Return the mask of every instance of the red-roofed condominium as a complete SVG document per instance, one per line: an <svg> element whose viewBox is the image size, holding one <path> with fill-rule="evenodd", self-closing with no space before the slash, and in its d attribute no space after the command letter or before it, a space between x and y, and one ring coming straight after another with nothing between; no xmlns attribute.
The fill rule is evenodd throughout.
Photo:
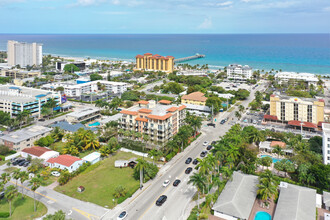
<svg viewBox="0 0 330 220"><path fill-rule="evenodd" d="M186 116L186 106L182 105L173 105L163 101L157 104L152 100L148 102L138 102L138 104L126 110L121 111L122 116L119 120L119 128L126 130L132 131L139 132L144 135L148 135L150 141L157 141L161 145L167 142L171 137L177 133L180 127L184 124L184 120Z"/></svg>
<svg viewBox="0 0 330 220"><path fill-rule="evenodd" d="M157 71L161 71L169 73L173 72L174 66L174 57L172 56L167 56L165 57L157 54L153 55L150 53L146 53L143 55L137 55L136 58L136 68L135 70Z"/></svg>
<svg viewBox="0 0 330 220"><path fill-rule="evenodd" d="M298 121L298 127L300 127L300 123L303 122L303 126L314 128L316 128L318 123L324 121L324 108L325 104L323 99L307 98L300 98L281 95L271 95L270 100L270 116L276 116L278 120L293 126Z"/></svg>

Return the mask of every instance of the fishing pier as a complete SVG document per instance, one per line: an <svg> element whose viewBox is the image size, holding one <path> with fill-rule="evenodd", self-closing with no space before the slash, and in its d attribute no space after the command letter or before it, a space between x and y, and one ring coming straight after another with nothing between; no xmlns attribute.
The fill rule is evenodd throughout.
<svg viewBox="0 0 330 220"><path fill-rule="evenodd" d="M196 54L192 56L186 57L175 59L174 58L174 63L179 63L188 61L198 59L206 57L204 56L206 55L196 53Z"/></svg>

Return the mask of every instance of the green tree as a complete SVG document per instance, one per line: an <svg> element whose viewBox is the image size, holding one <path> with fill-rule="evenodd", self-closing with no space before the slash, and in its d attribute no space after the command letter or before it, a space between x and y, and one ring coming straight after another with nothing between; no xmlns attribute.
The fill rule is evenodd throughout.
<svg viewBox="0 0 330 220"><path fill-rule="evenodd" d="M77 71L81 71L80 70L76 65L72 64L66 64L63 69L65 73L73 73Z"/></svg>
<svg viewBox="0 0 330 220"><path fill-rule="evenodd" d="M239 121L242 116L240 112L238 111L235 112L235 117L239 118L238 119Z"/></svg>
<svg viewBox="0 0 330 220"><path fill-rule="evenodd" d="M197 191L198 199L199 201L199 196L202 191L204 191L204 190L206 186L206 177L203 175L199 173L194 173L189 179L188 184L191 184L197 188L198 192ZM199 208L199 202L198 204L198 210Z"/></svg>
<svg viewBox="0 0 330 220"><path fill-rule="evenodd" d="M67 219L65 217L66 215L64 214L66 213L61 210L60 210L58 211L53 214L48 214L45 218L44 216L43 220L63 220Z"/></svg>
<svg viewBox="0 0 330 220"><path fill-rule="evenodd" d="M29 179L29 175L26 171L22 171L21 173L20 171L20 181L23 186L24 182L28 180ZM23 198L24 187L20 187L22 188L22 200Z"/></svg>
<svg viewBox="0 0 330 220"><path fill-rule="evenodd" d="M127 193L127 192L126 188L120 185L115 188L115 193L114 191L113 195L115 198L125 197Z"/></svg>
<svg viewBox="0 0 330 220"><path fill-rule="evenodd" d="M143 176L144 171L145 167L146 169L147 163L145 160L141 159L137 159L137 163L138 162L135 167L135 169L139 170L140 174L140 187L142 187L144 180L144 174Z"/></svg>
<svg viewBox="0 0 330 220"><path fill-rule="evenodd" d="M12 177L15 179L16 183L15 184L17 189L17 182L19 178L20 180L20 175L21 169L15 169L12 174Z"/></svg>
<svg viewBox="0 0 330 220"><path fill-rule="evenodd" d="M90 80L92 81L101 80L104 78L102 76L96 73L94 73L90 75Z"/></svg>
<svg viewBox="0 0 330 220"><path fill-rule="evenodd" d="M34 195L34 212L36 212L36 204L35 195L35 191L39 188L41 184L41 180L39 178L35 177L31 179L29 185L30 187L31 185L31 190L33 191Z"/></svg>
<svg viewBox="0 0 330 220"><path fill-rule="evenodd" d="M11 204L12 206L12 201L17 195L17 188L16 190L15 186L11 185L10 186L9 185L5 191L5 197L9 203L10 211L10 218L12 214L12 209Z"/></svg>
<svg viewBox="0 0 330 220"><path fill-rule="evenodd" d="M274 146L274 147L272 151L274 153L278 155L279 158L280 156L285 154L284 153L282 149L279 145L278 145Z"/></svg>
<svg viewBox="0 0 330 220"><path fill-rule="evenodd" d="M207 107L212 108L213 105L213 113L216 114L217 114L222 106L221 105L222 103L219 97L215 96L210 96L212 97L208 97L206 101L206 106L209 106Z"/></svg>
<svg viewBox="0 0 330 220"><path fill-rule="evenodd" d="M1 176L1 180L3 184L5 184L9 182L11 178L10 174L6 173L2 173Z"/></svg>

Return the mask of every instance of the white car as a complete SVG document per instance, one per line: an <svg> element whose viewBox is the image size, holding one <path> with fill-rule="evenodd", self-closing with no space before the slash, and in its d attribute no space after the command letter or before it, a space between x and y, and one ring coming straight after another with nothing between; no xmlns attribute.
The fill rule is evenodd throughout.
<svg viewBox="0 0 330 220"><path fill-rule="evenodd" d="M163 184L163 187L167 187L170 183L170 180L165 180Z"/></svg>
<svg viewBox="0 0 330 220"><path fill-rule="evenodd" d="M59 177L60 176L60 172L56 171L52 171L51 174L56 177Z"/></svg>
<svg viewBox="0 0 330 220"><path fill-rule="evenodd" d="M207 141L203 142L203 146L207 146L209 143L210 142Z"/></svg>
<svg viewBox="0 0 330 220"><path fill-rule="evenodd" d="M121 220L126 218L128 215L127 211L122 211L124 212L121 212L119 216L118 215L117 220Z"/></svg>

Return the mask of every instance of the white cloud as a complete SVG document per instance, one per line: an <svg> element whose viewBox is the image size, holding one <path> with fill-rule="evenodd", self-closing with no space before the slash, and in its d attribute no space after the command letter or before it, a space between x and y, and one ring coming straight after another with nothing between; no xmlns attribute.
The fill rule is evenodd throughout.
<svg viewBox="0 0 330 220"><path fill-rule="evenodd" d="M99 3L99 1L97 0L78 0L77 3L78 5L85 6L91 5Z"/></svg>
<svg viewBox="0 0 330 220"><path fill-rule="evenodd" d="M216 3L216 6L220 7L229 6L233 4L233 2L231 1L224 1L226 2Z"/></svg>
<svg viewBox="0 0 330 220"><path fill-rule="evenodd" d="M328 7L323 8L323 11L330 12L330 6Z"/></svg>
<svg viewBox="0 0 330 220"><path fill-rule="evenodd" d="M269 8L288 8L297 4L297 2L295 1L281 1L283 2L278 1L277 2L273 2L265 4L256 5L256 8L264 9Z"/></svg>
<svg viewBox="0 0 330 220"><path fill-rule="evenodd" d="M241 2L247 3L258 2L259 2L263 0L241 0Z"/></svg>
<svg viewBox="0 0 330 220"><path fill-rule="evenodd" d="M102 12L97 12L98 14L111 15L125 15L129 13L125 11L104 11Z"/></svg>
<svg viewBox="0 0 330 220"><path fill-rule="evenodd" d="M212 28L212 20L209 16L208 18L205 18L203 22L199 25L198 26L197 28L200 29L208 29Z"/></svg>

